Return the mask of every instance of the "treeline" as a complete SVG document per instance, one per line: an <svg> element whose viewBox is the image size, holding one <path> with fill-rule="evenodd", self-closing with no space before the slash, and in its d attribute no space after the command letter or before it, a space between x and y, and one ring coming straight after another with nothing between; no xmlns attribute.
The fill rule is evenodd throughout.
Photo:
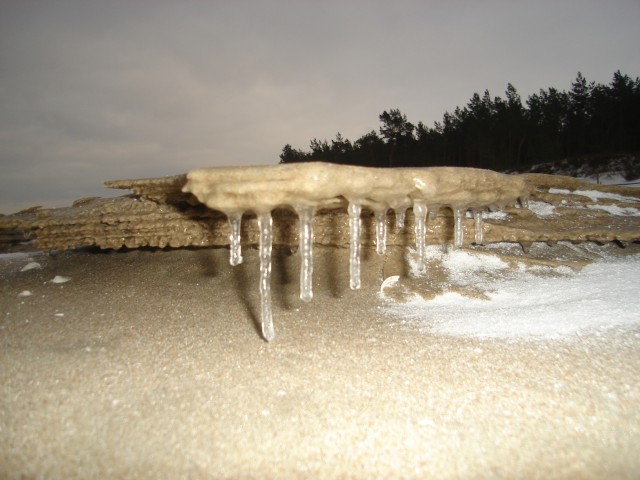
<svg viewBox="0 0 640 480"><path fill-rule="evenodd" d="M280 157L282 163L317 161L380 167L433 166L463 166L485 168L501 171L522 169L532 164L576 157L601 158L612 154L640 152L640 78L632 78L617 71L609 85L590 83L580 72L568 92L550 88L528 97L524 105L515 87L508 83L504 98L491 96L487 89L482 96L475 92L466 106L444 114L442 121L428 127L421 122L415 125L398 109L383 112L379 117L382 124L378 132L372 130L352 142L338 133L333 141L311 139L309 151L294 149L290 144L284 147Z"/></svg>

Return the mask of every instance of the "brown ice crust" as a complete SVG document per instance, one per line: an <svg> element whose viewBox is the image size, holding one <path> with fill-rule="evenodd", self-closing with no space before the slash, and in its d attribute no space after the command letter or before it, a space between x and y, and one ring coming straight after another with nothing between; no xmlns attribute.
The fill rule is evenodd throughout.
<svg viewBox="0 0 640 480"><path fill-rule="evenodd" d="M318 208L328 208L341 205L344 201L361 205L375 211L406 209L412 206L414 201L423 201L432 207L448 206L454 209L499 209L526 198L528 191L523 178L480 169L449 167L385 169L315 162L269 166L201 169L189 172L183 191L192 194L202 203L213 209L228 213L251 211L256 213L267 212L282 206L296 207L300 205Z"/></svg>

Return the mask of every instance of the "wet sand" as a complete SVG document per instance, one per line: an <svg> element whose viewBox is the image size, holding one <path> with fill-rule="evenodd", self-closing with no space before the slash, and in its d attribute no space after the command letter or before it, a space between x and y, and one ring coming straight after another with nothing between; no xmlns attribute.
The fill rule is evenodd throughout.
<svg viewBox="0 0 640 480"><path fill-rule="evenodd" d="M523 342L443 337L408 329L384 313L378 293L386 261L369 250L363 260L362 291L349 291L348 250L315 248L314 300L307 304L297 299L299 258L282 249L274 251L272 288L276 340L268 344L259 335L258 255L256 249L244 249L245 264L230 268L227 249L93 253L82 251L33 258L44 268L21 272L25 258L0 261L0 380L0 477L99 478L635 478L640 468L636 450L640 439L640 331L584 336L578 340ZM67 283L51 283L55 275L71 278Z"/></svg>

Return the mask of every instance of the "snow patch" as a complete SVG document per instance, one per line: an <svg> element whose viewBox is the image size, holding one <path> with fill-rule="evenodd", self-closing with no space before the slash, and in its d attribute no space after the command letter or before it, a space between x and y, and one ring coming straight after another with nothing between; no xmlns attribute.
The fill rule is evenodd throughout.
<svg viewBox="0 0 640 480"><path fill-rule="evenodd" d="M398 275L394 275L394 276L387 277L382 283L380 289L380 293L384 293L385 289L394 285L398 282L400 277Z"/></svg>
<svg viewBox="0 0 640 480"><path fill-rule="evenodd" d="M453 274L462 275L466 275L479 270L497 270L509 267L506 263L498 257L494 255L482 254L474 254L464 251L453 251L444 257L443 262L444 267Z"/></svg>
<svg viewBox="0 0 640 480"><path fill-rule="evenodd" d="M544 217L553 216L556 214L554 205L545 202L537 201L530 201L528 207L533 213L540 217Z"/></svg>
<svg viewBox="0 0 640 480"><path fill-rule="evenodd" d="M444 247L441 245L425 245L423 252L424 258L422 258L417 248L407 247L405 256L405 260L409 268L409 274L414 277L426 274L425 273L425 262L434 259L441 259L444 254Z"/></svg>
<svg viewBox="0 0 640 480"><path fill-rule="evenodd" d="M67 282L71 280L71 278L70 277L60 276L56 276L49 282L56 284L66 283Z"/></svg>
<svg viewBox="0 0 640 480"><path fill-rule="evenodd" d="M496 211L494 212L485 212L484 215L484 219L497 220L506 220L509 216L506 212L502 211Z"/></svg>
<svg viewBox="0 0 640 480"><path fill-rule="evenodd" d="M584 333L599 333L614 329L623 329L640 326L640 296L636 295L640 287L640 254L630 257L604 260L587 266L576 274L568 268L565 276L552 278L539 277L530 272L512 270L506 278L490 281L486 280L489 300L472 299L455 293L447 293L429 301L416 297L408 303L389 303L383 308L386 312L421 331L438 335L484 339L507 339L531 341L549 339L569 339ZM447 263L449 268L456 268L461 276L469 267L480 265L459 255ZM482 260L482 267L502 268L501 262ZM474 281L484 281L478 278Z"/></svg>
<svg viewBox="0 0 640 480"><path fill-rule="evenodd" d="M567 189L550 188L548 193L554 194L558 194L569 195L567 194L584 196L589 198L595 202L601 199L607 199L634 203L640 201L639 199L632 197L625 196L613 193L597 191L593 190L577 190L571 191Z"/></svg>
<svg viewBox="0 0 640 480"><path fill-rule="evenodd" d="M637 208L631 207L621 207L613 205L588 205L587 208L594 210L600 210L608 212L612 215L619 216L640 216L640 212Z"/></svg>
<svg viewBox="0 0 640 480"><path fill-rule="evenodd" d="M31 259L31 257L35 254L32 252L28 253L24 252L13 252L9 253L4 253L0 254L0 261L9 261L27 259Z"/></svg>
<svg viewBox="0 0 640 480"><path fill-rule="evenodd" d="M42 267L40 263L36 262L30 262L21 269L20 271L23 272L35 269L42 269Z"/></svg>

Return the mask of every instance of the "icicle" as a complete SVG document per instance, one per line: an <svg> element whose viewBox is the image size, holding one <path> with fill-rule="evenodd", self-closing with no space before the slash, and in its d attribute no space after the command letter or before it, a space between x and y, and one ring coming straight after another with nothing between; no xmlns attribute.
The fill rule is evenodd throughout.
<svg viewBox="0 0 640 480"><path fill-rule="evenodd" d="M243 262L243 258L241 254L241 225L242 213L228 214L228 220L230 227L230 264L233 266L237 266Z"/></svg>
<svg viewBox="0 0 640 480"><path fill-rule="evenodd" d="M399 230L404 228L405 224L405 216L406 210L402 209L404 210L393 210L395 211L396 223L396 229Z"/></svg>
<svg viewBox="0 0 640 480"><path fill-rule="evenodd" d="M419 264L422 271L425 267L426 255L425 237L426 233L426 221L428 210L426 203L422 201L416 200L413 205L413 209L415 220L415 233L416 249L418 254Z"/></svg>
<svg viewBox="0 0 640 480"><path fill-rule="evenodd" d="M313 207L299 206L295 208L299 218L299 248L301 257L300 278L300 299L306 302L311 301L313 297L312 286L313 258L313 229L312 225L313 217Z"/></svg>
<svg viewBox="0 0 640 480"><path fill-rule="evenodd" d="M483 245L483 210L478 210L474 212L475 232L475 241L476 245Z"/></svg>
<svg viewBox="0 0 640 480"><path fill-rule="evenodd" d="M385 210L375 211L376 227L376 238L377 254L382 255L386 252L387 228L387 213L386 208Z"/></svg>
<svg viewBox="0 0 640 480"><path fill-rule="evenodd" d="M350 234L350 289L355 290L361 288L360 277L360 233L361 221L360 217L361 213L361 205L353 203L349 203L348 209Z"/></svg>
<svg viewBox="0 0 640 480"><path fill-rule="evenodd" d="M466 211L463 209L454 209L454 248L461 248L463 244L463 223Z"/></svg>
<svg viewBox="0 0 640 480"><path fill-rule="evenodd" d="M258 225L260 233L259 244L260 268L260 285L261 307L261 313L262 333L265 340L270 341L274 339L275 335L273 325L271 306L270 278L271 274L272 231L272 218L270 212L258 214Z"/></svg>

